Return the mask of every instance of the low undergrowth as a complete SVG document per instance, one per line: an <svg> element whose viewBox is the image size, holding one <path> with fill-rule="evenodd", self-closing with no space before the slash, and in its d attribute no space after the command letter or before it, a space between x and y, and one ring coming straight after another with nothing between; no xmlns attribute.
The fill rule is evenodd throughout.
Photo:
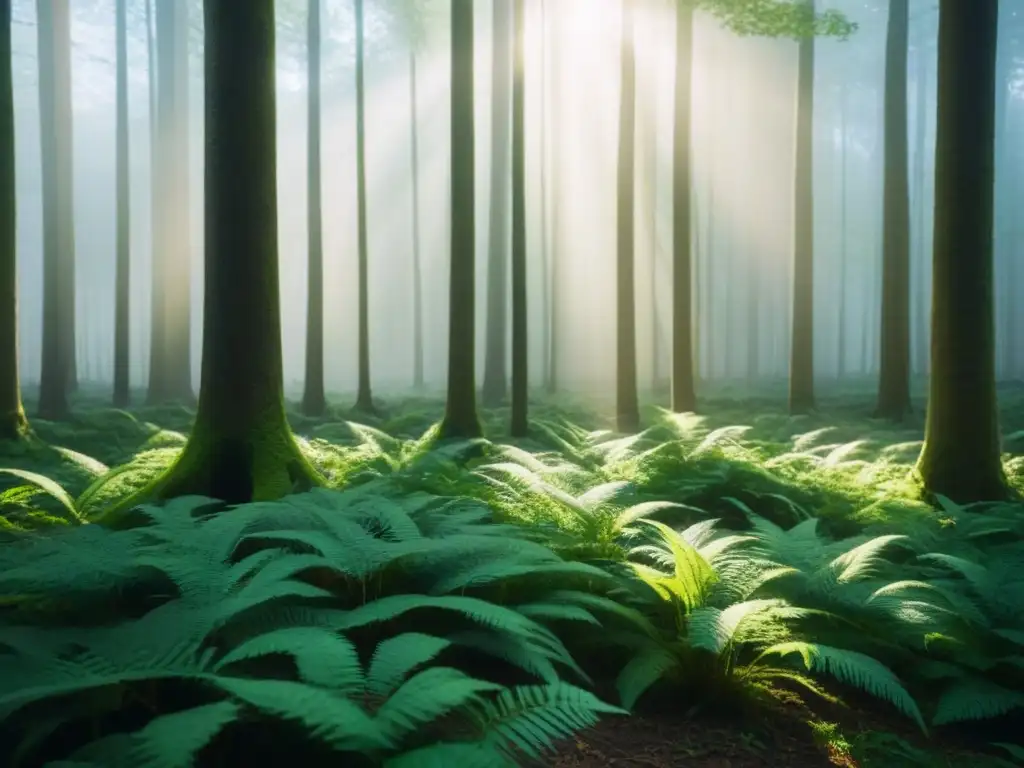
<svg viewBox="0 0 1024 768"><path fill-rule="evenodd" d="M302 446L333 487L226 510L216 499L186 498L142 509L143 526L112 532L88 521L170 464L184 442L191 414L185 409L79 409L72 424L35 423L37 439L5 453L0 513L0 754L2 765L217 766L260 760L300 760L304 765L489 766L528 764L601 719L671 713L758 720L798 711L837 765L890 765L1016 765L1024 753L1017 737L1024 701L1024 506L1018 503L959 506L944 498L922 503L907 473L919 449L920 432L844 417L749 416L721 407L705 418L650 410L646 432L616 436L583 411L541 406L528 440L437 443L433 424L437 403L408 400L361 422L344 413L317 422L294 418ZM1012 483L1024 480L1011 417L1005 466ZM503 412L487 414L489 436L502 434ZM881 724L851 727L865 711Z"/></svg>

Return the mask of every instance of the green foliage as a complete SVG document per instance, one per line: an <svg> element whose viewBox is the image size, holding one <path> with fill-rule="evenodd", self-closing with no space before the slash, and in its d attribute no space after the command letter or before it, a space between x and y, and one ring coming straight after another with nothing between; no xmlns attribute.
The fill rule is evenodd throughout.
<svg viewBox="0 0 1024 768"><path fill-rule="evenodd" d="M360 424L336 417L321 423L294 419L306 453L336 488L228 509L214 500L189 498L139 510L136 528L112 532L87 522L174 457L187 426L176 411L145 416L111 412L83 414L80 433L53 432L69 449L40 444L7 456L13 470L0 491L0 742L4 764L28 766L50 758L97 765L215 764L276 754L370 765L516 765L616 709L588 692L617 678L621 706L757 711L806 693L808 705L872 696L922 729L1012 715L1024 709L1024 516L1019 503L927 506L905 479L918 447L913 430L865 431L860 424L768 415L741 426L725 414L713 418L653 412L648 430L630 437L565 421L541 404L530 440L439 442L430 403L412 402ZM87 439L110 429L123 450L93 461ZM934 753L912 740L888 746L915 766ZM878 744L851 733L845 745L866 766ZM506 414L483 413L494 436ZM821 733L831 750L843 739Z"/></svg>
<svg viewBox="0 0 1024 768"><path fill-rule="evenodd" d="M599 714L619 711L561 679L559 669L586 678L544 619L581 597L586 605L614 604L596 592L575 592L564 585L611 583L612 576L583 564L569 564L507 527L488 522L482 509L456 509L431 497L392 499L361 488L344 493L317 491L273 503L251 504L225 511L213 499L185 498L142 510L153 523L123 532L86 525L10 544L0 559L0 680L0 714L12 734L25 732L4 764L26 765L56 742L33 741L32 735L58 730L83 717L95 721L143 702L171 702L173 686L187 684L195 692L189 708L155 706L156 715L141 727L66 746L67 754L49 755L99 765L186 765L199 753L224 747L231 727L283 728L298 723L310 740L352 759L407 761L413 752L440 763L471 749L492 765L509 763L518 752L537 754L556 738L593 723ZM467 658L505 664L522 683L511 687L465 672L452 665Z"/></svg>
<svg viewBox="0 0 1024 768"><path fill-rule="evenodd" d="M819 13L815 13L813 0L678 0L682 2L693 2L696 6L715 15L731 30L741 35L800 38L823 36L847 39L858 27L837 10L828 10Z"/></svg>

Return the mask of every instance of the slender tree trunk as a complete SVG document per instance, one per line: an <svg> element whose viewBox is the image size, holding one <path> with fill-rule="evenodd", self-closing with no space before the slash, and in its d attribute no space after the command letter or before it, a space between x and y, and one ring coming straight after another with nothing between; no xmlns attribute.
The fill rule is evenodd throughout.
<svg viewBox="0 0 1024 768"><path fill-rule="evenodd" d="M143 499L197 494L233 503L274 499L305 488L321 480L300 451L289 429L284 406L280 315L276 172L274 0L205 0L205 280L202 373L195 424L183 452L171 469L134 496L115 506L104 517L104 523L117 524Z"/></svg>
<svg viewBox="0 0 1024 768"><path fill-rule="evenodd" d="M691 226L691 100L693 44L693 8L687 3L678 3L676 13L675 93L673 137L673 267L672 356L671 407L674 412L689 412L697 409L694 379L692 280L693 268Z"/></svg>
<svg viewBox="0 0 1024 768"><path fill-rule="evenodd" d="M792 336L790 356L789 409L794 414L807 412L814 408L813 290L814 246L813 165L813 141L815 58L815 44L813 38L808 37L799 42L797 127L796 132L794 248L792 314ZM805 0L806 12L814 14L813 0Z"/></svg>
<svg viewBox="0 0 1024 768"><path fill-rule="evenodd" d="M940 0L938 97L936 150L931 357L932 361L924 447L917 464L926 492L942 494L960 503L1005 498L1007 488L1000 457L1000 437L995 381L993 256L992 245L995 117L995 70L998 0L974 0L969 4L951 0Z"/></svg>
<svg viewBox="0 0 1024 768"><path fill-rule="evenodd" d="M161 137L158 92L158 70L155 7L157 0L146 0L149 127L150 153L150 247L151 273L150 334L147 401L154 396L154 388L162 387L166 379L164 354L166 333L164 292L160 288L167 280L163 250L165 239L159 192L160 180L163 176L161 164Z"/></svg>
<svg viewBox="0 0 1024 768"><path fill-rule="evenodd" d="M375 411L371 388L369 330L368 251L365 134L365 51L364 0L355 0L356 48L355 76L356 80L356 127L357 197L358 261L358 387L355 408L368 413Z"/></svg>
<svg viewBox="0 0 1024 768"><path fill-rule="evenodd" d="M528 326L526 214L525 138L525 0L514 0L514 55L512 97L512 248L511 261L512 283L512 392L510 433L514 437L525 437L528 432Z"/></svg>
<svg viewBox="0 0 1024 768"><path fill-rule="evenodd" d="M474 0L452 0L451 17L451 236L448 374L446 409L439 433L444 438L469 438L479 436L482 432L476 409L475 371L475 219L474 36Z"/></svg>
<svg viewBox="0 0 1024 768"><path fill-rule="evenodd" d="M68 0L37 0L43 206L43 235L44 269L42 346L43 350L39 397L39 414L44 419L63 419L69 412L67 394L74 386L72 362L76 355L74 328L75 322L75 272L73 190L73 160L70 51L70 10Z"/></svg>
<svg viewBox="0 0 1024 768"><path fill-rule="evenodd" d="M0 102L0 183L4 188L0 210L0 440L14 440L22 437L28 432L28 424L22 403L19 376L17 259L16 236L16 182L15 169L16 159L12 73L11 15L11 0L0 0Z"/></svg>
<svg viewBox="0 0 1024 768"><path fill-rule="evenodd" d="M913 174L915 192L913 200L915 210L912 240L912 251L915 255L911 283L915 291L916 309L915 313L916 331L913 335L916 362L915 367L919 374L926 374L928 369L928 345L927 341L928 319L928 297L926 292L927 260L925 248L926 204L926 163L925 154L928 107L928 67L924 53L925 43L919 40L915 57L915 114Z"/></svg>
<svg viewBox="0 0 1024 768"><path fill-rule="evenodd" d="M307 305L304 392L302 402L303 413L312 417L322 416L326 409L324 362L324 319L323 252L321 172L321 0L308 0L307 15L307 75L308 85L307 108L307 198L308 248Z"/></svg>
<svg viewBox="0 0 1024 768"><path fill-rule="evenodd" d="M410 135L412 191L412 246L413 312L413 343L414 351L413 384L415 390L419 391L424 388L424 348L422 267L420 221L419 160L417 71L417 56L414 48L410 48L408 56L410 93Z"/></svg>
<svg viewBox="0 0 1024 768"><path fill-rule="evenodd" d="M844 82L840 91L840 129L841 139L839 180L840 188L840 209L839 214L840 228L840 279L838 288L837 357L837 377L841 380L846 377L847 349L847 287L848 265L848 167L849 161L847 148L848 134L848 87Z"/></svg>
<svg viewBox="0 0 1024 768"><path fill-rule="evenodd" d="M621 81L618 151L617 208L617 373L616 377L617 427L619 432L634 432L639 430L640 422L637 386L636 352L635 281L635 70L634 12L633 0L622 0Z"/></svg>
<svg viewBox="0 0 1024 768"><path fill-rule="evenodd" d="M539 120L540 124L539 171L540 214L539 221L540 236L541 318L542 360L543 380L548 386L548 390L553 389L551 367L552 300L550 287L551 235L548 220L549 205L548 182L549 165L548 154L549 129L548 122L548 83L550 76L548 69L548 26L546 0L539 0L540 28L540 89Z"/></svg>
<svg viewBox="0 0 1024 768"><path fill-rule="evenodd" d="M486 407L499 406L507 396L508 279L509 219L509 174L512 72L512 8L510 0L493 0L492 85L492 140L491 144L489 246L487 274L487 316L482 402Z"/></svg>
<svg viewBox="0 0 1024 768"><path fill-rule="evenodd" d="M130 182L127 43L127 0L117 0L116 7L116 203L116 257L114 367L113 401L114 407L125 408L130 400L130 215Z"/></svg>
<svg viewBox="0 0 1024 768"><path fill-rule="evenodd" d="M886 72L884 122L883 261L880 337L880 365L877 416L899 421L911 410L910 387L910 236L907 117L907 72L909 36L909 19L908 0L890 0L886 52Z"/></svg>
<svg viewBox="0 0 1024 768"><path fill-rule="evenodd" d="M563 101L564 90L563 74L564 57L561 53L560 36L566 27L556 7L553 14L555 19L551 97L552 110L549 118L552 129L550 146L552 160L551 175L551 205L550 209L551 231L549 303L550 309L550 341L549 346L547 390L548 394L555 394L561 387L560 337L562 330L562 320L563 310L560 299L560 291L562 280L562 262L568 249L568 244L565 236L563 206L568 193L564 169L560 156L562 145L562 119L565 109Z"/></svg>

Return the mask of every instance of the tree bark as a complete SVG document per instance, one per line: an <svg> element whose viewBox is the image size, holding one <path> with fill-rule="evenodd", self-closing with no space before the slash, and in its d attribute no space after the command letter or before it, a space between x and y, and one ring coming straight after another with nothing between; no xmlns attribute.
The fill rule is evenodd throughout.
<svg viewBox="0 0 1024 768"><path fill-rule="evenodd" d="M691 219L691 106L693 39L693 7L687 3L678 3L676 13L675 93L673 140L674 161L673 168L673 291L671 408L676 412L690 412L696 409L693 343L693 269Z"/></svg>
<svg viewBox="0 0 1024 768"><path fill-rule="evenodd" d="M1001 462L995 375L993 272L993 219L995 115L995 70L998 0L974 0L969 5L953 0L940 0L938 86L933 259L931 374L924 446L917 465L926 492L942 494L958 502L1002 499L1008 492Z"/></svg>
<svg viewBox="0 0 1024 768"><path fill-rule="evenodd" d="M416 48L410 47L408 58L409 67L410 129L412 200L412 251L413 307L413 344L414 348L413 384L414 390L421 391L424 387L424 350L422 265L420 219L419 162L417 61Z"/></svg>
<svg viewBox="0 0 1024 768"><path fill-rule="evenodd" d="M16 225L15 129L12 76L11 15L11 0L0 0L0 102L0 183L3 187L0 208L0 440L14 440L26 436L28 425L21 398L19 374L18 315Z"/></svg>
<svg viewBox="0 0 1024 768"><path fill-rule="evenodd" d="M37 0L42 175L44 277L43 296L42 361L39 394L39 415L45 419L63 419L69 415L68 392L74 389L74 372L72 363L76 355L74 328L75 322L75 275L70 38L70 12L68 0Z"/></svg>
<svg viewBox="0 0 1024 768"><path fill-rule="evenodd" d="M355 78L356 82L356 129L358 267L358 385L355 409L365 413L371 413L375 410L371 390L369 327L368 252L366 170L365 135L365 45L364 0L355 0L356 48Z"/></svg>
<svg viewBox="0 0 1024 768"><path fill-rule="evenodd" d="M321 13L320 0L308 0L307 17L307 204L308 254L306 340L304 390L301 409L306 416L318 417L324 414L326 407L324 372L324 311L321 165Z"/></svg>
<svg viewBox="0 0 1024 768"><path fill-rule="evenodd" d="M526 217L525 134L525 0L514 0L514 56L512 96L512 306L512 391L510 432L513 437L525 437L528 432L528 319Z"/></svg>
<svg viewBox="0 0 1024 768"><path fill-rule="evenodd" d="M474 50L474 0L452 0L451 17L451 202L450 209L451 231L448 373L446 407L440 430L441 438L471 438L483 434L476 410L475 363L475 227Z"/></svg>
<svg viewBox="0 0 1024 768"><path fill-rule="evenodd" d="M814 228L813 185L813 119L814 111L815 47L814 38L808 37L799 41L794 214L794 247L792 313L792 338L790 350L789 409L792 414L805 413L813 409L815 404L814 386L813 311ZM813 0L804 0L808 14L814 13Z"/></svg>
<svg viewBox="0 0 1024 768"><path fill-rule="evenodd" d="M182 454L169 470L135 496L118 504L104 516L104 522L116 524L143 499L200 494L233 504L278 498L321 481L294 441L286 419L283 388L279 280L276 167L274 0L205 0L205 280L202 376L195 424Z"/></svg>
<svg viewBox="0 0 1024 768"><path fill-rule="evenodd" d="M113 406L121 408L128 406L130 401L130 188L127 39L127 0L117 0L116 7L116 234L115 316Z"/></svg>
<svg viewBox="0 0 1024 768"><path fill-rule="evenodd" d="M487 277L487 316L482 402L486 407L499 406L507 396L507 352L509 216L509 151L511 119L512 60L512 9L510 0L493 0L492 80L492 144L491 148L489 242Z"/></svg>
<svg viewBox="0 0 1024 768"><path fill-rule="evenodd" d="M619 432L634 432L639 430L640 424L637 383L635 295L635 82L634 0L622 0L621 81L618 150L617 205L617 326L616 399L617 427Z"/></svg>
<svg viewBox="0 0 1024 768"><path fill-rule="evenodd" d="M907 100L907 73L909 34L908 0L890 0L886 52L886 78L884 98L883 260L880 336L880 365L878 399L875 416L900 421L911 410L910 383L910 238Z"/></svg>

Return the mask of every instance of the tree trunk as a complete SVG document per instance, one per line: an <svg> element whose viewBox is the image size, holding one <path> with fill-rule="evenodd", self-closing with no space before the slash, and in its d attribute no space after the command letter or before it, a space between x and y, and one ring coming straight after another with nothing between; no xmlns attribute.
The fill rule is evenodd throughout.
<svg viewBox="0 0 1024 768"><path fill-rule="evenodd" d="M526 215L525 143L525 0L514 0L514 56L512 96L512 252L511 257L512 287L512 393L510 434L514 437L525 437L528 432L528 327Z"/></svg>
<svg viewBox="0 0 1024 768"><path fill-rule="evenodd" d="M441 438L470 438L483 434L476 409L475 374L475 227L474 50L474 0L451 0L451 203L450 207L451 231L448 373L446 407L440 430Z"/></svg>
<svg viewBox="0 0 1024 768"><path fill-rule="evenodd" d="M805 413L814 408L813 290L814 246L813 169L813 116L814 112L815 46L813 38L809 37L799 41L798 78L798 93L795 170L793 288L792 305L792 338L790 351L789 410L793 414ZM806 12L814 14L813 0L805 0Z"/></svg>
<svg viewBox="0 0 1024 768"><path fill-rule="evenodd" d="M563 206L568 197L566 179L560 153L562 142L561 119L565 109L563 101L564 85L562 81L564 60L561 50L559 35L564 32L565 23L556 6L554 12L554 32L552 86L550 95L552 108L549 117L552 141L549 147L552 159L551 176L551 207L550 212L551 232L549 302L550 310L547 393L554 394L561 388L560 336L563 324L563 309L559 299L562 280L562 260L569 249L565 233Z"/></svg>
<svg viewBox="0 0 1024 768"><path fill-rule="evenodd" d="M164 354L166 333L165 322L165 296L159 287L166 279L164 266L166 262L162 250L164 239L159 190L159 179L161 175L161 154L160 147L157 58L156 23L154 7L157 0L146 0L149 129L150 155L150 248L151 274L150 334L147 400L151 399L155 387L162 386L153 382L162 382L166 379Z"/></svg>
<svg viewBox="0 0 1024 768"><path fill-rule="evenodd" d="M491 145L489 243L487 278L486 336L482 401L486 407L500 406L507 396L507 353L509 214L509 151L511 116L512 62L512 8L509 0L493 0L492 80L492 140Z"/></svg>
<svg viewBox="0 0 1024 768"><path fill-rule="evenodd" d="M692 272L693 268L691 226L691 105L693 38L693 7L686 3L679 3L676 12L675 94L673 137L673 284L671 409L676 412L688 412L696 410L696 399L694 379L693 340Z"/></svg>
<svg viewBox="0 0 1024 768"><path fill-rule="evenodd" d="M153 233L153 319L151 328L150 373L147 400L152 404L171 401L190 402L194 400L191 379L191 256L189 204L188 33L187 4L173 0L156 0L156 151L153 179L155 194Z"/></svg>
<svg viewBox="0 0 1024 768"><path fill-rule="evenodd" d="M106 514L103 521L115 524L141 500L195 494L219 499L234 504L278 498L320 481L295 442L286 419L283 388L279 285L276 171L274 0L206 0L204 4L205 32L205 281L202 374L195 424L182 454L170 469L135 496L118 504Z"/></svg>
<svg viewBox="0 0 1024 768"><path fill-rule="evenodd" d="M617 352L616 373L617 427L620 432L635 432L639 430L640 422L637 386L636 353L635 282L635 55L633 0L622 0L621 81L618 151L617 206Z"/></svg>
<svg viewBox="0 0 1024 768"><path fill-rule="evenodd" d="M46 419L63 419L69 414L67 393L74 388L74 372L72 364L76 354L74 329L75 321L75 277L70 39L70 12L68 0L39 0L37 4L42 173L44 278L43 297L42 362L39 393L39 415Z"/></svg>
<svg viewBox="0 0 1024 768"><path fill-rule="evenodd" d="M942 494L958 502L1003 499L1008 493L1000 455L1000 437L995 383L992 246L995 114L995 70L998 0L974 0L969 5L955 0L940 0L938 94L933 258L932 361L924 447L917 464L926 492Z"/></svg>
<svg viewBox="0 0 1024 768"><path fill-rule="evenodd" d="M308 0L307 17L307 76L308 80L307 113L307 193L308 259L306 338L304 390L302 401L302 411L307 416L318 417L324 414L326 407L324 372L324 310L321 166L321 0Z"/></svg>
<svg viewBox="0 0 1024 768"><path fill-rule="evenodd" d="M130 313L130 173L129 140L127 37L127 0L117 0L116 10L116 234L115 321L113 403L114 407L123 408L130 404Z"/></svg>
<svg viewBox="0 0 1024 768"><path fill-rule="evenodd" d="M548 222L549 197L548 192L548 175L549 171L548 148L549 135L548 116L548 83L550 76L548 69L548 27L546 0L539 0L540 52L540 101L538 110L540 126L539 153L539 178L540 214L539 218L540 242L541 327L543 380L549 390L553 389L551 367L552 300L550 286L551 234Z"/></svg>
<svg viewBox="0 0 1024 768"><path fill-rule="evenodd" d="M3 158L0 168L4 188L3 203L0 207L0 440L12 440L21 438L27 433L28 425L21 399L19 376L16 214L15 140L11 45L11 0L0 0L0 109L0 152Z"/></svg>
<svg viewBox="0 0 1024 768"><path fill-rule="evenodd" d="M355 409L367 413L375 411L372 397L370 369L367 212L365 135L365 43L364 0L355 0L356 48L355 74L356 86L356 127L357 201L358 267L358 385Z"/></svg>
<svg viewBox="0 0 1024 768"><path fill-rule="evenodd" d="M412 189L412 252L414 360L413 381L414 390L421 391L424 387L424 350L422 264L421 251L420 217L418 109L417 76L417 56L414 48L410 48L408 59L409 64L411 173Z"/></svg>
<svg viewBox="0 0 1024 768"><path fill-rule="evenodd" d="M914 335L915 367L919 374L926 375L928 370L928 345L927 340L928 318L928 300L926 292L927 262L925 247L925 231L927 211L926 201L926 159L925 154L927 121L929 110L927 102L928 94L928 68L924 54L925 42L919 41L915 58L915 116L913 173L915 194L913 200L915 212L912 244L917 275L913 269L911 283L914 287L916 303L915 313L916 331Z"/></svg>
<svg viewBox="0 0 1024 768"><path fill-rule="evenodd" d="M840 185L840 254L840 283L838 288L837 357L837 378L841 380L846 376L847 351L847 303L848 287L847 283L848 263L848 181L847 177L848 163L847 137L848 133L848 87L844 82L840 92L840 128L841 140L839 181Z"/></svg>
<svg viewBox="0 0 1024 768"><path fill-rule="evenodd" d="M911 410L910 387L910 241L907 116L907 72L909 36L909 19L908 0L890 0L886 52L886 73L884 117L883 261L880 336L880 365L878 398L876 416L899 421Z"/></svg>

